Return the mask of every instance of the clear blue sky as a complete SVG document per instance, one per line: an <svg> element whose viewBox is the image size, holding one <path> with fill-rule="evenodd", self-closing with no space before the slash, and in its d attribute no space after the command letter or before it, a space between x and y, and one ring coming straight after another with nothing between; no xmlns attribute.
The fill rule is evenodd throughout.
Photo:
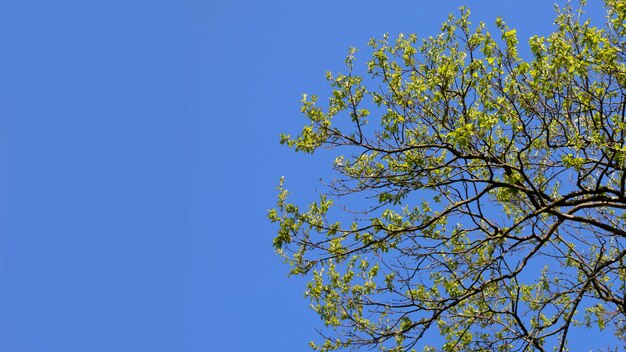
<svg viewBox="0 0 626 352"><path fill-rule="evenodd" d="M533 33L548 34L553 18L552 1L395 1L373 1L113 0L21 0L0 2L0 352L263 351L305 351L319 322L303 297L304 281L286 277L287 269L273 252L271 242L275 228L265 220L266 210L274 206L274 188L282 174L302 202L311 199L329 165L323 153L320 158L297 155L277 143L280 131L295 132L304 121L299 114L299 99L303 92L327 93L324 76L327 69L340 70L348 46L366 47L367 39L389 33L435 34L447 14L461 5L469 5L475 22L482 20L492 25L496 16L502 16L517 31L522 42Z"/></svg>

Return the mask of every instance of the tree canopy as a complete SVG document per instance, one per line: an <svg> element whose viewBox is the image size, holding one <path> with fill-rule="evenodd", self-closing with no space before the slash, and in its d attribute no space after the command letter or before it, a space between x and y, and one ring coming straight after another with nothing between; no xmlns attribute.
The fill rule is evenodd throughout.
<svg viewBox="0 0 626 352"><path fill-rule="evenodd" d="M277 207L269 211L270 220L280 225L273 245L291 266L291 274L310 277L305 293L323 322L322 341L310 345L320 351L371 348L387 351L409 351L432 330L443 336L443 343L426 349L450 351L485 351L568 350L568 336L575 328L611 329L622 341L626 314L626 90L626 1L605 0L605 24L596 28L584 15L584 6L557 8L554 32L547 36L532 36L528 41L529 55L519 55L517 34L501 18L495 21L497 32L490 34L483 23L471 25L467 8L443 23L440 35L420 40L414 35L370 40L372 55L360 75L355 48L348 53L345 74L327 74L332 92L327 106L314 95L302 97L302 110L308 122L297 136L282 135L281 142L303 153L329 148L336 157L332 167L336 176L326 184L320 199L304 207L290 203L281 179Z"/></svg>

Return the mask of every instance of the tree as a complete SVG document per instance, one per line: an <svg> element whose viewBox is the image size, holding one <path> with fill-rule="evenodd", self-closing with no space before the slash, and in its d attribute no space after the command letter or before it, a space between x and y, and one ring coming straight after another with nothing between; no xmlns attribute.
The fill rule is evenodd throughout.
<svg viewBox="0 0 626 352"><path fill-rule="evenodd" d="M472 27L467 9L461 8L459 17L450 16L437 36L418 42L415 35L369 41L373 52L364 75L356 74L355 49L349 51L346 74L327 74L332 90L327 108L321 108L317 96L303 96L302 111L308 120L298 137L282 136L281 142L303 153L329 148L337 157L333 165L336 178L326 185L320 199L304 209L289 202L281 179L277 207L269 212L269 218L280 225L273 244L291 265L291 274L311 277L305 293L326 326L321 332L325 341L312 348L323 351L351 348L409 351L431 330L439 331L446 344L431 347L448 351L486 351L567 350L568 335L575 328L612 329L621 340L626 319L626 63L626 1L606 0L607 20L601 29L584 19L584 5L557 9L556 30L547 37L534 36L529 39L529 60L519 56L516 31L497 18L498 36L491 36L483 23Z"/></svg>

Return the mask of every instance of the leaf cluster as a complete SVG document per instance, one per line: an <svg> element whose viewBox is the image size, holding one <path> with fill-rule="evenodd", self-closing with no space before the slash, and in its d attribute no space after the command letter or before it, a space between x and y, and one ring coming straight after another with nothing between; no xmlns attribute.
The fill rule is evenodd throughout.
<svg viewBox="0 0 626 352"><path fill-rule="evenodd" d="M333 167L338 174L321 198L304 209L287 201L287 193L281 181L277 206L268 215L280 227L273 246L289 261L292 274L310 276L306 294L325 326L323 342L311 346L320 351L365 347L388 351L411 351L429 330L438 330L446 342L435 348L447 351L487 351L566 350L569 332L578 327L612 328L620 337L626 316L625 284L626 196L626 1L606 0L607 23L599 29L583 18L583 6L557 9L556 30L547 37L533 36L528 42L532 57L524 59L519 55L517 33L498 18L496 36L489 33L485 24L471 25L467 8L443 23L440 34L420 41L415 35L370 40L371 54L364 76L355 73L356 48L349 51L346 74L327 74L332 91L327 107L321 107L317 96L303 96L302 111L308 123L295 138L284 134L280 140L297 151L312 153L322 147L338 151ZM333 204L347 195L360 197L361 212L333 212Z"/></svg>

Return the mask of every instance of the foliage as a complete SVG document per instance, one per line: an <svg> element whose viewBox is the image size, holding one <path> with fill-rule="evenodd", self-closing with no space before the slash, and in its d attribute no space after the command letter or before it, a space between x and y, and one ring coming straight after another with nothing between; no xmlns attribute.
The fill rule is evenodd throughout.
<svg viewBox="0 0 626 352"><path fill-rule="evenodd" d="M347 74L327 75L333 90L327 108L321 108L317 96L303 96L302 111L309 121L298 136L282 135L282 143L308 154L322 148L338 151L333 167L337 175L318 200L304 209L289 202L281 179L277 208L269 211L269 218L280 225L273 245L289 262L292 274L311 277L306 294L325 325L323 342L311 346L320 351L363 347L391 351L410 351L430 330L438 330L445 340L444 345L431 347L447 351L484 351L567 350L568 335L575 326L614 330L620 339L626 313L626 229L626 43L626 1L606 0L607 22L599 29L583 18L582 8L557 8L556 30L547 37L534 36L528 40L531 56L527 61L519 56L516 31L497 19L498 35L492 37L483 23L472 27L467 9L461 8L459 17L450 16L438 35L419 42L415 35L371 40L372 56L364 76L355 73L355 49L351 49L346 60ZM360 208L347 210L332 205L341 199Z"/></svg>

